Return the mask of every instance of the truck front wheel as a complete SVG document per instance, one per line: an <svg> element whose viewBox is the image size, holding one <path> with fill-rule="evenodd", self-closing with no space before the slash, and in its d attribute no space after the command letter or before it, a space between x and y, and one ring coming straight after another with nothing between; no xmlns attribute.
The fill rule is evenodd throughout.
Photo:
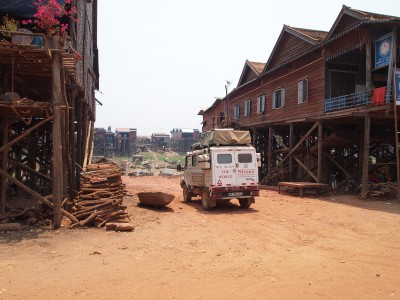
<svg viewBox="0 0 400 300"><path fill-rule="evenodd" d="M211 209L212 207L212 203L210 193L208 188L203 188L202 196L201 201L203 209L207 211Z"/></svg>
<svg viewBox="0 0 400 300"><path fill-rule="evenodd" d="M253 201L252 202L252 198L240 198L239 201L241 207L244 208L250 208L251 205Z"/></svg>
<svg viewBox="0 0 400 300"><path fill-rule="evenodd" d="M189 202L193 199L191 199L191 194L186 184L184 184L183 189L183 201L185 202Z"/></svg>

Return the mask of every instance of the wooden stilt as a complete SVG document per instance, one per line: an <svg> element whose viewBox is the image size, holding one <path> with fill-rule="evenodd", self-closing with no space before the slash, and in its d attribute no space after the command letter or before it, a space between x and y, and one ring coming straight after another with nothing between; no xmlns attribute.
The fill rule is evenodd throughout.
<svg viewBox="0 0 400 300"><path fill-rule="evenodd" d="M60 54L54 51L52 59L52 97L54 118L52 131L53 137L53 209L53 228L60 228L62 216L61 211L61 205L63 198L63 190L64 186L63 179L63 167L62 130L62 114L60 108L62 98L61 91L61 76L60 78L61 71L60 60L61 62ZM58 38L53 36L53 42L58 48Z"/></svg>
<svg viewBox="0 0 400 300"><path fill-rule="evenodd" d="M290 123L289 134L289 149L292 149L293 145L294 131L294 127L293 123ZM289 175L290 181L293 181L293 158L291 157L289 157Z"/></svg>
<svg viewBox="0 0 400 300"><path fill-rule="evenodd" d="M321 183L322 179L322 165L323 151L322 147L323 131L323 126L322 122L319 122L318 131L318 161L317 178L317 182L320 183Z"/></svg>
<svg viewBox="0 0 400 300"><path fill-rule="evenodd" d="M273 132L272 127L269 127L268 140L268 156L267 169L269 175L271 173L272 159L272 140Z"/></svg>
<svg viewBox="0 0 400 300"><path fill-rule="evenodd" d="M91 122L90 120L88 125L87 123L87 128L86 139L84 151L84 158L82 167L84 168L86 167L88 163L89 151L90 142L91 130Z"/></svg>
<svg viewBox="0 0 400 300"><path fill-rule="evenodd" d="M369 162L369 154L370 132L370 116L366 116L365 118L364 125L364 140L363 149L364 147L363 156L363 160L362 179L362 183L361 198L363 199L367 199L368 185Z"/></svg>
<svg viewBox="0 0 400 300"><path fill-rule="evenodd" d="M6 192L7 186L7 178L3 176L1 178L1 184L0 205L0 215L5 213ZM6 145L8 142L8 118L5 116L3 116L2 125L2 133L3 145ZM2 170L7 173L8 163L8 151L3 151L2 156Z"/></svg>
<svg viewBox="0 0 400 300"><path fill-rule="evenodd" d="M71 109L70 113L69 130L70 131L69 136L70 141L69 141L71 160L71 191L73 195L75 198L76 184L77 177L76 172L76 152L75 125L75 98L74 92L71 98Z"/></svg>
<svg viewBox="0 0 400 300"><path fill-rule="evenodd" d="M91 164L93 154L94 144L94 122L91 122L90 131L89 151L88 164ZM129 155L130 158L132 156L132 152L130 152ZM128 148L129 150L129 147Z"/></svg>

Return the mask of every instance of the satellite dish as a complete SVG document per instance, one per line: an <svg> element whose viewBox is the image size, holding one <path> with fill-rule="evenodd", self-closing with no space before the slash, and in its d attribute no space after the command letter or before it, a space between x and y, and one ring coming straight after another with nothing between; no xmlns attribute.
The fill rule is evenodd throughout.
<svg viewBox="0 0 400 300"><path fill-rule="evenodd" d="M12 37L12 43L27 45L31 44L33 39L33 36L23 35L19 35L17 34ZM33 33L29 30L24 28L21 28L16 31L18 32L31 34Z"/></svg>

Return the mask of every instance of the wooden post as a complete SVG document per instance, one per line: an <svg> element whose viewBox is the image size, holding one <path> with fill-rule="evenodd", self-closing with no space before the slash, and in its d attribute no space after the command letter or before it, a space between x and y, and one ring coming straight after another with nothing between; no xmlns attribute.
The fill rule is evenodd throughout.
<svg viewBox="0 0 400 300"><path fill-rule="evenodd" d="M396 44L397 28L395 24L393 25L392 36L392 48L390 54L390 60L388 68L387 84L386 93L386 103L389 104L390 100L390 94L389 92L392 86L393 74L394 72L393 67L396 63L396 58L397 46Z"/></svg>
<svg viewBox="0 0 400 300"><path fill-rule="evenodd" d="M71 193L75 198L76 182L76 177L77 179L76 172L76 153L75 149L76 149L75 128L75 94L74 92L71 98L71 106L69 126L69 137L70 141L69 141L71 160L71 176L70 174L71 180Z"/></svg>
<svg viewBox="0 0 400 300"><path fill-rule="evenodd" d="M368 38L366 42L366 90L367 92L371 91L372 87L372 79L371 81L372 75L371 68L372 64L371 51L371 47L372 47L370 38Z"/></svg>
<svg viewBox="0 0 400 300"><path fill-rule="evenodd" d="M318 163L317 178L317 182L320 183L321 183L322 177L322 165L323 151L322 147L323 131L323 125L321 121L319 122L318 131Z"/></svg>
<svg viewBox="0 0 400 300"><path fill-rule="evenodd" d="M400 167L399 148L398 128L397 103L396 102L396 93L393 95L395 95L393 103L394 103L394 107L395 125L394 123L395 131L395 141L396 161L396 168L397 186L397 193L396 197L399 201L400 199Z"/></svg>
<svg viewBox="0 0 400 300"><path fill-rule="evenodd" d="M289 134L289 149L292 149L293 145L294 129L294 124L292 123L290 123ZM289 175L290 181L293 181L293 158L291 155L289 158Z"/></svg>
<svg viewBox="0 0 400 300"><path fill-rule="evenodd" d="M90 134L90 138L89 147L90 148L88 160L88 164L91 164L93 154L94 146L94 122L91 122ZM132 155L132 152L130 152L129 157L133 156ZM130 149L130 147L127 148ZM129 147L129 144L128 145Z"/></svg>
<svg viewBox="0 0 400 300"><path fill-rule="evenodd" d="M90 144L90 140L92 123L90 120L88 124L87 123L87 128L86 139L84 151L84 158L82 167L85 169L88 163L89 151Z"/></svg>
<svg viewBox="0 0 400 300"><path fill-rule="evenodd" d="M394 109L395 125L394 123L395 131L395 139L396 161L396 166L397 188L397 199L400 200L400 165L399 148L398 127L397 104L397 97L400 96L396 94L397 91L395 79L397 57L397 29L396 25L394 25L393 30L392 47L393 69L393 97Z"/></svg>
<svg viewBox="0 0 400 300"><path fill-rule="evenodd" d="M1 185L0 206L0 215L5 214L6 191L7 187L7 178L3 176L1 178ZM3 145L6 145L8 142L8 118L5 116L3 116L2 125L2 133ZM8 163L8 151L3 151L2 156L2 170L7 173Z"/></svg>
<svg viewBox="0 0 400 300"><path fill-rule="evenodd" d="M268 175L270 175L272 164L272 139L273 131L272 133L272 128L270 125L269 129L268 138L268 156L267 169Z"/></svg>
<svg viewBox="0 0 400 300"><path fill-rule="evenodd" d="M363 158L362 180L362 184L361 197L363 199L367 199L368 185L369 162L369 154L370 132L370 123L371 119L369 115L365 117L364 125L364 129Z"/></svg>
<svg viewBox="0 0 400 300"><path fill-rule="evenodd" d="M82 116L82 112L83 106L82 108L82 103L79 99L75 99L75 104L76 108L75 111L77 115L76 118L77 121L76 125L77 138L76 143L76 164L74 165L82 166ZM76 167L76 178L75 185L78 190L80 186L79 174L80 176L80 169Z"/></svg>
<svg viewBox="0 0 400 300"><path fill-rule="evenodd" d="M64 187L63 178L63 154L62 143L62 113L60 109L61 99L62 101L61 88L61 75L60 54L57 52L53 52L52 61L52 96L54 120L52 129L53 159L53 214L53 227L58 229L61 225L62 214L61 211L61 204L63 200L63 191ZM58 38L56 35L53 39L53 47L59 49Z"/></svg>

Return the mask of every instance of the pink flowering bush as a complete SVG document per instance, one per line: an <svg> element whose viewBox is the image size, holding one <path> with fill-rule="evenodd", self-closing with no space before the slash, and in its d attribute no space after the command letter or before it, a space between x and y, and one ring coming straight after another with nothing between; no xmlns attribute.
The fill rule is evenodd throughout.
<svg viewBox="0 0 400 300"><path fill-rule="evenodd" d="M77 13L76 7L70 5L73 0L65 0L65 4L61 5L55 0L39 0L33 3L37 7L37 11L34 16L35 18L34 20L30 20L22 21L22 24L26 25L29 24L34 24L38 29L46 32L52 34L56 32L57 28L61 28L59 29L62 36L68 28L68 24L61 23L60 19L65 16L67 17L75 22L80 22L76 17Z"/></svg>

